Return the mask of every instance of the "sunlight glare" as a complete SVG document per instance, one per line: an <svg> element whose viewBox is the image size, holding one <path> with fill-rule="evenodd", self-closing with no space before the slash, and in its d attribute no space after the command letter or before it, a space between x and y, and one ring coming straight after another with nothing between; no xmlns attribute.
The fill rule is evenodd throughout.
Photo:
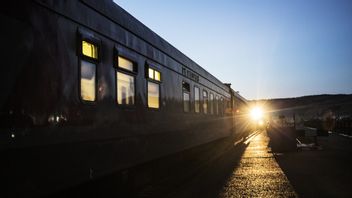
<svg viewBox="0 0 352 198"><path fill-rule="evenodd" d="M263 112L261 108L257 107L256 107L252 109L250 114L252 119L257 121L261 119L263 116Z"/></svg>

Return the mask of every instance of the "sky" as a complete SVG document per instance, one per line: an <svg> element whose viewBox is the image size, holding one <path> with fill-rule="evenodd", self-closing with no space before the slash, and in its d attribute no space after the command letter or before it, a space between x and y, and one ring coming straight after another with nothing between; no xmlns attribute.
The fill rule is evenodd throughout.
<svg viewBox="0 0 352 198"><path fill-rule="evenodd" d="M175 1L155 0L142 1L134 0L113 0L120 6L152 30L224 83L232 83L232 88L248 99L262 99L296 97L307 95L324 94L352 94L352 0L219 0L215 1L205 0L179 0Z"/></svg>

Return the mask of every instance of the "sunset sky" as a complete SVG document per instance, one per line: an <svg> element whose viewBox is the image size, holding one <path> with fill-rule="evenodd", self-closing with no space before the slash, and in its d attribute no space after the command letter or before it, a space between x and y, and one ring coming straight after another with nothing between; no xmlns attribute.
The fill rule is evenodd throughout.
<svg viewBox="0 0 352 198"><path fill-rule="evenodd" d="M147 1L127 0L115 0L116 3L182 52L223 82L232 83L232 88L248 99L294 97L306 95L323 94L352 93L352 0L220 0L216 1L202 0L188 1L184 0L173 1L151 0Z"/></svg>

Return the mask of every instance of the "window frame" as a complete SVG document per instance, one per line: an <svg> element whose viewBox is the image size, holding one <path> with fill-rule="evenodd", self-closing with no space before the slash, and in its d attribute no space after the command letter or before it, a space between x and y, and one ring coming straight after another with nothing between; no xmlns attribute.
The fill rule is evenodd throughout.
<svg viewBox="0 0 352 198"><path fill-rule="evenodd" d="M199 86L195 85L194 86L194 113L199 114L200 114L202 110L201 109L201 105L202 107L201 102L201 98L200 96L201 94ZM196 87L198 90L198 110L200 111L196 112L196 106L195 108L196 104L196 97L195 99L196 95L196 90L195 92Z"/></svg>
<svg viewBox="0 0 352 198"><path fill-rule="evenodd" d="M147 101L146 107L150 110L159 111L161 108L161 88L160 83L154 82L156 81L147 80L146 83L146 103ZM149 100L148 83L150 82L158 85L159 91L159 95L158 99L159 97L158 103L159 107L157 108L149 107Z"/></svg>
<svg viewBox="0 0 352 198"><path fill-rule="evenodd" d="M114 48L114 55L113 62L114 66L113 67L119 70L124 71L131 74L136 75L138 74L138 61L137 63L136 58L130 55L128 54L130 53L126 53L121 50L118 49L116 45ZM121 67L119 67L118 58L119 57L121 57L130 61L133 65L133 71L131 71Z"/></svg>
<svg viewBox="0 0 352 198"><path fill-rule="evenodd" d="M220 104L221 108L220 115L223 116L224 116L224 107L225 109L224 104L224 99L221 95L220 100Z"/></svg>
<svg viewBox="0 0 352 198"><path fill-rule="evenodd" d="M119 107L130 108L135 108L136 106L136 96L137 90L136 75L130 75L132 74L125 71L126 70L121 70L115 69L115 98L115 102ZM118 101L118 92L119 94L118 85L118 72L119 72L126 75L133 77L134 91L133 100L134 98L134 103L132 105L124 104L119 104Z"/></svg>
<svg viewBox="0 0 352 198"><path fill-rule="evenodd" d="M135 58L131 56L126 53L124 53L118 49L116 45L114 48L113 62L113 66L115 73L115 104L122 108L136 108L136 102L137 96L136 98L137 90L137 83L136 81L138 73L138 63L135 59ZM118 90L118 72L119 72L126 75L132 76L134 81L134 95L133 100L134 98L134 104L130 105L126 104L119 104L118 101ZM118 57L121 57L128 60L128 61L132 62L133 66L133 71L131 71L121 67L119 67Z"/></svg>
<svg viewBox="0 0 352 198"><path fill-rule="evenodd" d="M209 113L208 108L209 98L208 91L205 89L203 89L202 92L202 100L203 98L202 102L202 106L203 112L204 115L208 115ZM205 110L204 105L206 104L206 113ZM206 97L204 96L206 93ZM206 102L205 100L206 98Z"/></svg>
<svg viewBox="0 0 352 198"><path fill-rule="evenodd" d="M216 109L215 107L216 111L215 115L219 115L219 97L216 93L215 96L215 105Z"/></svg>
<svg viewBox="0 0 352 198"><path fill-rule="evenodd" d="M146 85L145 83L146 89L146 108L153 111L159 111L161 108L161 103L162 95L161 91L162 77L163 76L161 70L155 66L153 66L157 64L150 63L147 61L144 68L145 68L145 73ZM149 107L149 102L148 95L149 97L148 86L148 82L152 82L153 83L158 84L159 95L158 100L159 107L157 108ZM149 78L149 68L154 69L152 70L156 71L160 73L160 81L158 81L154 79Z"/></svg>
<svg viewBox="0 0 352 198"><path fill-rule="evenodd" d="M209 103L210 105L208 106L212 107L208 109L210 109L210 115L214 115L214 100L215 98L213 93L211 92L209 92Z"/></svg>
<svg viewBox="0 0 352 198"><path fill-rule="evenodd" d="M145 78L150 81L152 81L156 83L161 84L162 82L163 77L162 73L159 68L156 67L151 64L147 63L145 67ZM149 68L153 70L154 70L154 74L155 74L155 71L159 72L160 76L160 80L159 81L154 79L156 77L150 78L149 77Z"/></svg>
<svg viewBox="0 0 352 198"><path fill-rule="evenodd" d="M98 69L101 59L101 40L97 38L91 33L89 33L84 30L80 28L79 27L77 31L76 48L76 52L78 59L78 69L78 90L79 100L84 104L93 105L97 103L98 99L98 91L99 93L98 84L98 73L99 75ZM83 99L82 94L82 85L81 81L82 77L82 71L81 69L82 65L82 61L85 61L91 63L95 65L95 97L93 101L91 101ZM92 44L97 46L97 57L96 59L85 55L83 54L82 47L83 41L85 41Z"/></svg>
<svg viewBox="0 0 352 198"><path fill-rule="evenodd" d="M184 80L182 82L182 91L183 111L185 113L190 113L191 111L191 105L192 107L191 102L191 84L188 82ZM185 111L185 106L184 93L187 93L189 97L188 105L189 109L188 111ZM184 89L183 85L185 84L183 83L187 83L188 85L189 90L188 91Z"/></svg>

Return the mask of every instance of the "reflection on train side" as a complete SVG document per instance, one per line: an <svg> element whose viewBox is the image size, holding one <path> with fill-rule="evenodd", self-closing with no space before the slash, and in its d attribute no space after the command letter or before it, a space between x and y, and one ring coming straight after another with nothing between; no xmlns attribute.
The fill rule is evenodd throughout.
<svg viewBox="0 0 352 198"><path fill-rule="evenodd" d="M83 100L90 101L95 101L95 92L96 70L96 65L86 61L82 60L81 61L81 96Z"/></svg>
<svg viewBox="0 0 352 198"><path fill-rule="evenodd" d="M132 105L135 103L134 98L134 92L135 94L134 85L134 77L126 74L120 73L122 72L117 72L117 85L118 95L117 100L118 104L128 105Z"/></svg>
<svg viewBox="0 0 352 198"><path fill-rule="evenodd" d="M151 82L148 82L148 107L151 108L159 108L159 85L155 83Z"/></svg>

